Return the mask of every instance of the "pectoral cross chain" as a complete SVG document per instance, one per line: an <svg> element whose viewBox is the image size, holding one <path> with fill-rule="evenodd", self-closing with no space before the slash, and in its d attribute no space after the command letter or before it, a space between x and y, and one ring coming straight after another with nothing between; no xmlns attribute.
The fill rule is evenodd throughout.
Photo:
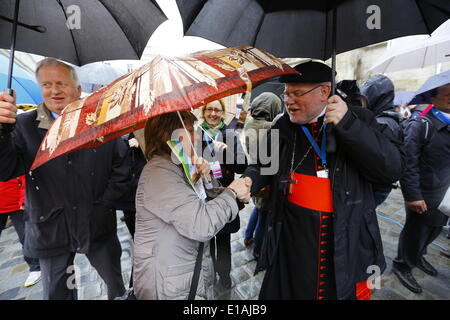
<svg viewBox="0 0 450 320"><path fill-rule="evenodd" d="M297 184L298 180L293 179L293 173L291 173L291 179L288 180L289 186L289 194L292 194L292 186L293 184Z"/></svg>
<svg viewBox="0 0 450 320"><path fill-rule="evenodd" d="M295 167L294 169L294 165L295 153L296 145L296 141L297 135L295 135L294 138L293 152L291 162L291 171L290 169L291 174L290 178L288 181L289 186L288 190L289 194L292 194L292 186L293 184L297 184L298 181L294 179L294 174L296 169L301 165L308 155L312 148L312 146L309 147L307 151L303 157Z"/></svg>

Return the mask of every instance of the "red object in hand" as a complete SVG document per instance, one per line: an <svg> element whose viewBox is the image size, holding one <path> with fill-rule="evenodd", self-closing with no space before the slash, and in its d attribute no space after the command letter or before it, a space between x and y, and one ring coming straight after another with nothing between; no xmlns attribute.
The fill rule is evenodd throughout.
<svg viewBox="0 0 450 320"><path fill-rule="evenodd" d="M20 176L22 177L14 178L5 182L0 182L0 195L1 193L0 202L0 214L5 213L12 212L20 210L24 207L25 199L25 176Z"/></svg>

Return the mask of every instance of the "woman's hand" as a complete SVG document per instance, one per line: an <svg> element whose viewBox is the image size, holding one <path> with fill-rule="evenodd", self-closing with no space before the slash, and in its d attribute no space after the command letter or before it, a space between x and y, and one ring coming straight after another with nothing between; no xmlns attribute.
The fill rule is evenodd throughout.
<svg viewBox="0 0 450 320"><path fill-rule="evenodd" d="M248 203L251 197L250 190L252 182L250 178L246 177L247 178L242 178L234 180L228 187L229 188L235 191L238 199L245 203Z"/></svg>
<svg viewBox="0 0 450 320"><path fill-rule="evenodd" d="M211 170L209 163L204 159L200 157L194 161L195 166L196 164L197 171L199 174L200 175L209 175L209 174Z"/></svg>

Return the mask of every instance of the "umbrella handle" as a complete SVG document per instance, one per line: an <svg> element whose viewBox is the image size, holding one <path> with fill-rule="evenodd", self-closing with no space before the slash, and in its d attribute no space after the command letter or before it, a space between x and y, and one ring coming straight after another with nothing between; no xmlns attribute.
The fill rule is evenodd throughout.
<svg viewBox="0 0 450 320"><path fill-rule="evenodd" d="M17 23L19 11L20 4L20 0L16 0L15 6L12 35L11 36L11 44L9 64L8 73L7 83L7 87L4 92L9 95L14 96L14 90L12 90L12 81L13 73L14 59L15 47L17 28ZM15 124L2 124L2 132L10 132L14 130Z"/></svg>
<svg viewBox="0 0 450 320"><path fill-rule="evenodd" d="M10 124L2 123L1 126L1 131L7 133L13 131L15 126L14 124ZM5 88L5 93L9 95L14 96L14 90L7 88L6 90Z"/></svg>
<svg viewBox="0 0 450 320"><path fill-rule="evenodd" d="M332 11L333 18L332 19L332 62L331 91L331 95L334 95L336 90L336 81L335 77L336 63L336 41L337 37L336 33L337 25L337 10L335 5ZM331 123L329 123L326 128L326 134L327 144L326 151L329 153L336 153L336 140L334 132L334 125Z"/></svg>
<svg viewBox="0 0 450 320"><path fill-rule="evenodd" d="M326 127L326 134L327 144L326 148L327 153L335 153L336 151L336 140L334 132L334 126L332 123L328 123Z"/></svg>
<svg viewBox="0 0 450 320"><path fill-rule="evenodd" d="M208 190L214 189L213 188L212 180L210 175L209 173L207 174L202 175L203 183L204 183L204 187Z"/></svg>
<svg viewBox="0 0 450 320"><path fill-rule="evenodd" d="M334 132L334 127L335 127L333 123L328 123L325 130L327 142L326 151L328 153L335 153L336 151L336 140ZM335 73L335 51L334 49L333 56L332 78L331 89L331 95L334 95L336 90Z"/></svg>

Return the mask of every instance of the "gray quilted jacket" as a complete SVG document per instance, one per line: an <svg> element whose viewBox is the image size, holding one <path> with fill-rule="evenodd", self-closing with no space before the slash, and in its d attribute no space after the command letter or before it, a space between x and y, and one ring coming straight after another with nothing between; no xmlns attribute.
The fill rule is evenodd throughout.
<svg viewBox="0 0 450 320"><path fill-rule="evenodd" d="M136 223L134 255L134 288L137 299L187 299L189 292L198 250L199 242L205 242L202 264L196 299L213 299L213 265L209 248L209 241L228 222L234 219L238 213L238 209L235 197L231 191L226 190L214 199L204 203L196 194L185 178L183 170L168 159L160 157L153 157L144 167L139 182L136 197Z"/></svg>

